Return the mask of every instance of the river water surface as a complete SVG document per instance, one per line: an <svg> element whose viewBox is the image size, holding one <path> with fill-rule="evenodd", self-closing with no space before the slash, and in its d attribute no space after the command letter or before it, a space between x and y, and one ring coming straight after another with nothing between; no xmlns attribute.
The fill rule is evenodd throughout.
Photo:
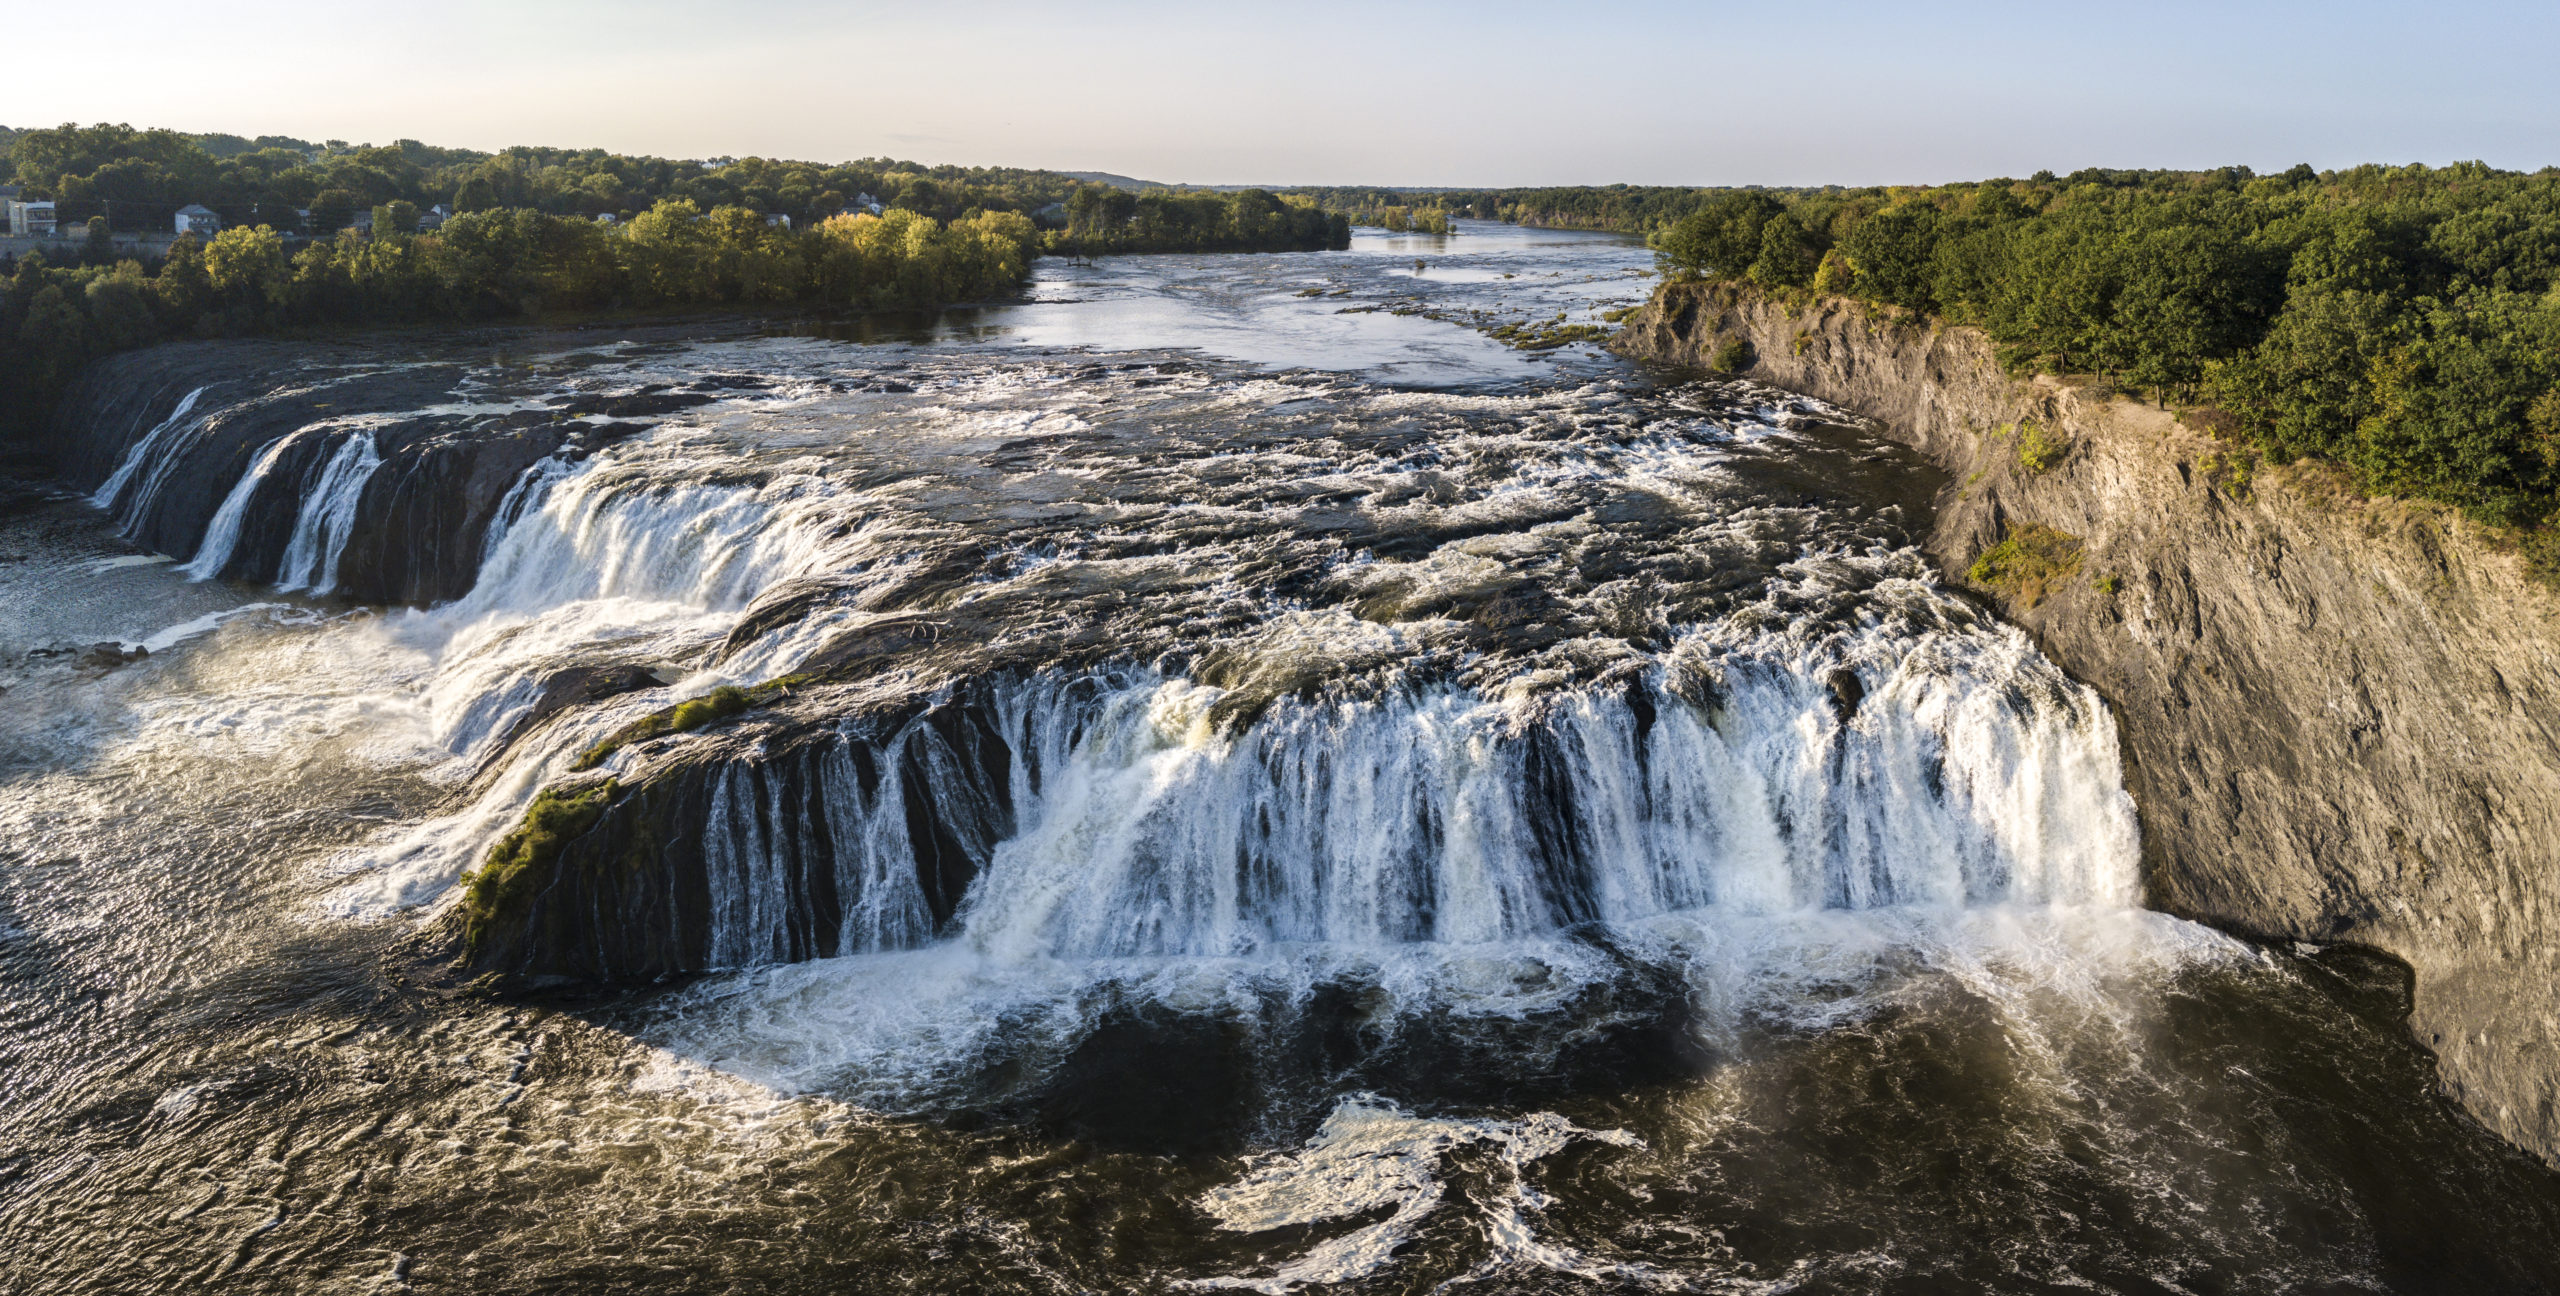
<svg viewBox="0 0 2560 1296"><path fill-rule="evenodd" d="M2402 1024L2403 972L2351 949L2258 945L2140 908L2139 837L2106 709L2011 629L1940 583L1913 544L1937 478L1838 411L1770 390L1640 371L1584 345L1515 351L1485 329L1590 322L1649 293L1650 256L1628 240L1469 223L1455 239L1360 236L1348 253L1045 261L1025 303L838 330L705 326L384 339L146 391L90 479L11 486L0 571L0 1286L12 1291L1156 1291L2259 1292L2548 1290L2560 1276L2560 1183L2452 1110ZM924 625L931 636L788 706L790 725L621 750L606 767L626 782L716 756L699 819L707 971L640 984L493 996L439 974L457 879L598 739L681 698L782 677ZM453 598L400 607L352 600L364 504L395 418L454 427L671 392L645 428L605 421L513 476ZM920 811L989 800L960 872L921 869ZM207 436L294 409L201 487L205 516L169 521ZM640 686L555 715L536 699L567 666L638 667ZM1006 753L994 772L945 769L929 715L967 713Z"/></svg>

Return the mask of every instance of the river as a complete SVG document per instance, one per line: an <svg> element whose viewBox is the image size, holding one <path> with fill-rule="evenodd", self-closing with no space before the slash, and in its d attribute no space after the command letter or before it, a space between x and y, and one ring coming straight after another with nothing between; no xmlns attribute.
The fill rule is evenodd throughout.
<svg viewBox="0 0 2560 1296"><path fill-rule="evenodd" d="M2455 1112L2405 1028L2405 971L2353 948L2256 943L2143 909L2140 840L2106 707L1934 572L1915 546L1937 475L1842 412L1770 389L1643 371L1581 343L1518 351L1491 330L1595 323L1650 293L1650 255L1630 240L1463 222L1456 238L1361 233L1347 253L1048 260L1022 303L824 328L731 321L191 345L125 358L75 399L64 479L8 483L0 549L0 1286L12 1291L1192 1291L2225 1292L2547 1290L2560 1280L2560 1179ZM548 787L604 787L612 842L456 970L458 883ZM655 736L632 724L723 688L756 689L746 713Z"/></svg>

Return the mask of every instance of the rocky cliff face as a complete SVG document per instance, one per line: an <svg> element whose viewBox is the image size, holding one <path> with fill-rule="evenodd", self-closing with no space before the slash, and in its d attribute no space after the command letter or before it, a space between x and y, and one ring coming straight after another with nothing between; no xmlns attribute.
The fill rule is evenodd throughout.
<svg viewBox="0 0 2560 1296"><path fill-rule="evenodd" d="M2494 539L2442 507L2357 497L2323 465L2270 466L2164 412L2072 382L2005 378L1986 338L1833 299L1790 306L1728 285L1670 284L1614 344L1631 356L1696 367L1741 359L1747 375L1869 415L1948 470L1929 547L1949 575L1991 596L2067 670L2098 688L2117 709L2144 832L2149 895L2156 908L2263 936L2367 944L2404 959L2415 972L2412 1023L2454 1097L2505 1138L2560 1162L2560 657L2560 597L2533 582Z"/></svg>

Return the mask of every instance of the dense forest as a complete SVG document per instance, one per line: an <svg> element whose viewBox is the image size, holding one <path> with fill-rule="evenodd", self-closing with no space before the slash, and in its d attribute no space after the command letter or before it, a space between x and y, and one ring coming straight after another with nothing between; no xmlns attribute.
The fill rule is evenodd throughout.
<svg viewBox="0 0 2560 1296"><path fill-rule="evenodd" d="M553 312L688 307L920 308L1010 294L1043 252L1288 251L1346 247L1348 222L1311 201L1260 191L1131 193L1049 172L867 161L830 167L753 159L708 164L538 148L483 154L404 142L386 149L102 126L0 133L16 180L29 194L56 198L67 227L82 230L76 253L0 263L0 433L25 428L92 357L169 338L229 336L296 328L525 319ZM154 230L187 201L243 217L205 242L188 235L152 264L120 255L113 235L138 211ZM440 225L420 219L430 199L458 210Z"/></svg>
<svg viewBox="0 0 2560 1296"><path fill-rule="evenodd" d="M0 420L22 423L39 414L88 358L169 338L229 336L308 326L519 319L558 311L695 306L799 305L856 309L914 307L992 297L1015 290L1041 247L1040 232L1018 212L980 212L949 223L903 209L836 217L802 230L771 223L752 209L732 206L703 211L687 200L671 199L615 226L523 208L460 214L433 233L409 232L415 209L404 202L376 208L371 235L347 231L294 248L269 227L233 226L205 242L181 237L156 269L107 253L55 267L40 252L20 258L0 289L0 383ZM102 225L91 241L106 245Z"/></svg>
<svg viewBox="0 0 2560 1296"><path fill-rule="evenodd" d="M215 210L229 224L264 224L283 232L332 233L371 208L403 200L424 209L444 204L459 213L507 207L561 215L632 217L667 200L690 201L703 211L737 205L806 224L852 209L861 198L949 222L975 210L1030 214L1064 201L1083 184L1060 173L1009 168L930 166L881 158L831 165L749 158L687 161L586 150L518 147L492 153L429 146L410 139L379 147L271 136L193 135L119 125L69 126L0 133L15 180L29 196L55 199L66 226L104 215L114 230L167 230L177 208L194 202Z"/></svg>
<svg viewBox="0 0 2560 1296"><path fill-rule="evenodd" d="M2221 411L2255 451L2278 463L2308 456L2343 465L2367 491L2439 499L2491 524L2531 529L2538 566L2560 553L2560 322L2560 168L2523 175L2469 163L2254 175L2244 166L2204 172L2085 172L1919 189L1717 194L1653 238L1665 261L1690 274L1751 280L1775 290L1845 295L1984 328L2012 367L2102 375L2162 400L2200 400Z"/></svg>
<svg viewBox="0 0 2560 1296"><path fill-rule="evenodd" d="M1526 225L1646 234L1680 219L1725 190L1688 187L1622 185L1500 189L1438 189L1405 191L1364 187L1311 187L1286 191L1312 199L1326 208L1351 213L1356 223L1386 225L1385 214L1400 207L1410 215L1427 212L1444 213L1449 217L1494 220Z"/></svg>
<svg viewBox="0 0 2560 1296"><path fill-rule="evenodd" d="M1228 193L1154 190L1135 193L1103 185L1087 185L1076 190L1066 203L1066 229L1049 237L1049 250L1085 255L1167 251L1295 251L1338 250L1349 246L1349 221L1303 197L1282 198L1259 188Z"/></svg>

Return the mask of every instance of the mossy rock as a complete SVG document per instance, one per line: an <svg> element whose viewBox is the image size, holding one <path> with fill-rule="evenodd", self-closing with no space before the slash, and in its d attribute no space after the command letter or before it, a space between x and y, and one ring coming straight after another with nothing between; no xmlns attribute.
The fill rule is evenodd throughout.
<svg viewBox="0 0 2560 1296"><path fill-rule="evenodd" d="M471 948L477 952L495 924L521 914L553 875L563 848L595 827L617 794L618 782L609 778L599 782L543 788L534 798L518 827L498 842L482 865L466 877L462 911L466 937Z"/></svg>
<svg viewBox="0 0 2560 1296"><path fill-rule="evenodd" d="M791 675L745 688L724 684L703 696L687 700L633 721L582 753L572 767L573 773L593 769L626 746L669 735L693 731L767 705L786 694L791 687L808 682L807 675Z"/></svg>

